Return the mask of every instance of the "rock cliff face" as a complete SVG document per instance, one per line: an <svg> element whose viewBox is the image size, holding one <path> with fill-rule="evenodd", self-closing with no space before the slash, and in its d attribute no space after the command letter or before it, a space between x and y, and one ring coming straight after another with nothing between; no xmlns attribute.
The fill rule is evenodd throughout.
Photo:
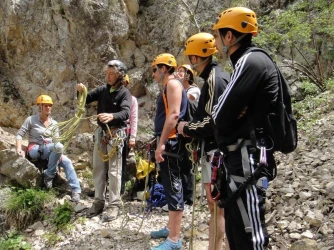
<svg viewBox="0 0 334 250"><path fill-rule="evenodd" d="M129 69L131 83L130 88L133 95L139 98L139 107L140 116L143 121L140 125L144 128L151 128L150 122L153 114L154 98L159 88L151 82L150 64L157 54L165 52L172 53L178 57L180 63L186 62L182 52L184 44L188 36L198 32L198 25L203 30L209 31L217 13L228 6L229 1L200 1L197 10L195 6L196 2L176 0L167 2L160 0L151 1L119 0L82 1L76 0L20 1L4 0L0 2L0 80L1 84L0 99L0 126L9 127L19 127L26 116L36 112L34 107L36 97L41 94L49 94L55 101L53 112L54 119L64 120L73 116L75 105L75 85L79 82L85 83L90 89L105 83L105 77L102 71L104 64L109 60L117 58L125 62ZM91 123L85 122L81 128L81 132L91 131ZM189 13L196 10L197 26ZM95 114L95 108L88 109L87 115Z"/></svg>

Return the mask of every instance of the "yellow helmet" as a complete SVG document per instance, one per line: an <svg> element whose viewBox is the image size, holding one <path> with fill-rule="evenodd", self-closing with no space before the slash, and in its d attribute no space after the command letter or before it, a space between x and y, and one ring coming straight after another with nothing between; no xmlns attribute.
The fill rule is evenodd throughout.
<svg viewBox="0 0 334 250"><path fill-rule="evenodd" d="M127 73L124 78L125 82L126 82L125 85L126 86L130 83L129 76Z"/></svg>
<svg viewBox="0 0 334 250"><path fill-rule="evenodd" d="M152 68L159 64L164 64L173 67L177 67L177 65L175 57L171 54L167 53L163 53L155 57L155 58L152 63Z"/></svg>
<svg viewBox="0 0 334 250"><path fill-rule="evenodd" d="M258 25L256 16L255 12L247 8L243 7L233 7L235 8L230 8L224 11L218 16L216 24L214 24L212 30L216 30L224 28L229 28L237 31L241 33L250 33L254 36L256 36L258 31Z"/></svg>
<svg viewBox="0 0 334 250"><path fill-rule="evenodd" d="M213 35L209 33L198 33L188 38L188 39L185 45L185 48L184 55L188 56L190 55L194 55L203 57L207 57L212 55L217 52L217 50L215 46L215 39Z"/></svg>
<svg viewBox="0 0 334 250"><path fill-rule="evenodd" d="M41 95L37 97L36 102L37 105L44 104L49 104L53 105L53 102L51 97L47 95Z"/></svg>
<svg viewBox="0 0 334 250"><path fill-rule="evenodd" d="M181 67L185 68L185 69L190 71L193 76L194 76L194 72L192 68L189 64L184 64L178 67L179 70Z"/></svg>

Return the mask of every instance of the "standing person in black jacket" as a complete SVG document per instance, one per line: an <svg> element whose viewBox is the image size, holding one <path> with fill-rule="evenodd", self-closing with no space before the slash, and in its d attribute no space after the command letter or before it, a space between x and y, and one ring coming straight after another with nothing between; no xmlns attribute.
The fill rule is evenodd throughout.
<svg viewBox="0 0 334 250"><path fill-rule="evenodd" d="M182 135L199 139L202 143L201 155L202 175L202 180L206 193L207 200L210 211L209 232L209 250L213 249L217 250L221 248L224 237L224 217L223 210L216 207L217 211L216 222L215 219L214 210L216 205L211 195L211 166L209 160L214 152L218 149L214 136L213 122L211 115L213 107L217 102L219 97L224 91L229 80L229 75L221 71L217 63L212 61L213 54L217 52L213 35L206 33L199 33L188 38L184 54L188 57L193 68L198 72L200 77L204 80L204 84L202 88L197 110L192 121L188 122L180 122L178 126L178 133ZM217 222L217 228L214 227Z"/></svg>
<svg viewBox="0 0 334 250"><path fill-rule="evenodd" d="M257 34L258 30L256 15L252 10L241 7L235 7L222 12L219 16L217 22L213 27L216 33L216 46L225 59L229 57L233 67L233 71L230 82L215 106L212 116L216 125L216 137L219 148L224 152L224 165L227 175L225 189L229 196L260 166L265 166L258 176L241 193L240 198L231 200L225 207L225 214L226 232L231 250L257 249L263 249L267 247L269 240L265 225L265 193L267 186L267 182L273 178L273 174L269 169L275 169L275 161L271 149L273 144L271 139L266 134L266 120L277 98L278 90L278 76L275 66L269 57L260 51L248 52L252 46L252 37ZM261 157L261 164L257 165L260 161L260 151L267 157ZM262 145L267 149L261 150Z"/></svg>
<svg viewBox="0 0 334 250"><path fill-rule="evenodd" d="M130 114L131 100L131 94L127 88L123 86L127 68L124 63L118 60L110 60L104 69L108 82L106 85L98 87L88 93L86 101L86 104L96 101L98 102L97 111L98 123L99 127L95 131L95 137L93 159L93 177L95 192L94 203L87 213L87 217L92 217L102 213L105 203L105 192L107 183L106 176L108 173L109 185L109 203L117 205L120 201L121 178L122 168L122 158L123 140L125 137L125 132L126 122L129 118ZM81 83L77 85L77 90L80 92L84 91L85 86Z"/></svg>

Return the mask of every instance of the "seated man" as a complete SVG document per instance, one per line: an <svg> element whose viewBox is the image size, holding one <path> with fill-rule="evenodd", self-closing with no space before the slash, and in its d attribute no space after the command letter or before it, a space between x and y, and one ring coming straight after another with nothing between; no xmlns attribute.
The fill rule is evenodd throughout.
<svg viewBox="0 0 334 250"><path fill-rule="evenodd" d="M50 117L53 103L52 98L47 95L40 95L37 99L37 104L39 108L39 114L29 116L18 131L16 139L16 150L19 155L25 157L25 153L22 149L22 139L28 131L29 141L27 152L27 154L32 160L39 159L43 160L48 159L48 163L47 168L44 172L44 182L47 189L52 188L52 183L57 171L57 166L64 168L65 174L72 191L72 201L79 202L81 190L80 184L71 161L69 158L62 154L63 145L60 143L53 144L50 134L44 134L48 127L58 123Z"/></svg>

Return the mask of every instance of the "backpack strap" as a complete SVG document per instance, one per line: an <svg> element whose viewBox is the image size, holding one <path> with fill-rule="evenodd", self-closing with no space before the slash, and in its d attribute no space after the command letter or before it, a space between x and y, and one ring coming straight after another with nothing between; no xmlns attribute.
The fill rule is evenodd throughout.
<svg viewBox="0 0 334 250"><path fill-rule="evenodd" d="M247 52L243 53L246 54L252 52L261 52L267 56L273 63L276 69L278 78L278 86L279 90L277 100L283 102L283 98L282 81L282 76L280 71L276 63L266 51L260 48L256 47L251 47L245 51ZM255 130L251 116L248 116L247 120L250 134L250 138L253 145L254 146L256 147L257 145L256 146L257 143Z"/></svg>

